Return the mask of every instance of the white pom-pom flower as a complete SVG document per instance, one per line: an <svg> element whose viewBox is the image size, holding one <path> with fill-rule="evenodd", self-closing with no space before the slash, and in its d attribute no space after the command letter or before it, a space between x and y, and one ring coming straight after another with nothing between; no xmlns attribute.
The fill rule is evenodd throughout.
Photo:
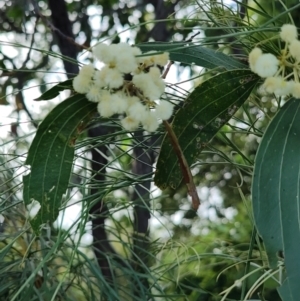
<svg viewBox="0 0 300 301"><path fill-rule="evenodd" d="M284 96L289 94L293 92L292 91L294 83L291 81L286 81L281 77L270 77L266 79L263 85L263 87L267 93L273 93L276 95L280 96Z"/></svg>
<svg viewBox="0 0 300 301"><path fill-rule="evenodd" d="M139 121L134 118L130 116L127 116L127 117L121 120L121 124L124 128L125 129L129 131L135 130L137 129L139 125Z"/></svg>
<svg viewBox="0 0 300 301"><path fill-rule="evenodd" d="M142 50L141 52L140 48L136 47L131 47L131 51L134 56L137 56L142 54Z"/></svg>
<svg viewBox="0 0 300 301"><path fill-rule="evenodd" d="M290 43L289 48L290 54L291 54L293 58L294 58L298 61L300 61L300 41L296 40L294 40Z"/></svg>
<svg viewBox="0 0 300 301"><path fill-rule="evenodd" d="M93 79L94 77L94 84L100 89L105 87L106 85L105 78L105 74L106 72L102 70L97 70L95 73Z"/></svg>
<svg viewBox="0 0 300 301"><path fill-rule="evenodd" d="M281 96L285 96L291 94L293 89L294 83L293 81L287 81L280 77L279 78L280 80L274 92L275 95Z"/></svg>
<svg viewBox="0 0 300 301"><path fill-rule="evenodd" d="M262 87L263 87L263 88L266 92L272 94L270 93L274 93L274 92L279 84L280 84L280 78L276 77L267 77L265 81Z"/></svg>
<svg viewBox="0 0 300 301"><path fill-rule="evenodd" d="M260 76L264 78L273 76L276 72L277 72L279 63L278 59L272 54L268 53L267 54L263 54L257 58L254 68L255 72Z"/></svg>
<svg viewBox="0 0 300 301"><path fill-rule="evenodd" d="M151 67L148 74L150 75L154 83L157 87L158 91L160 94L161 95L165 90L165 83L161 77L160 76L160 71L158 67Z"/></svg>
<svg viewBox="0 0 300 301"><path fill-rule="evenodd" d="M292 41L297 39L298 35L297 29L294 25L290 24L284 24L281 28L280 34L280 38L285 42L291 43Z"/></svg>
<svg viewBox="0 0 300 301"><path fill-rule="evenodd" d="M167 120L172 116L173 110L173 106L170 102L166 101L160 101L160 103L156 106L155 113L155 114L158 119Z"/></svg>
<svg viewBox="0 0 300 301"><path fill-rule="evenodd" d="M101 71L102 73L101 77L102 76L106 85L108 86L112 89L121 87L123 85L123 81L124 81L123 77L119 70L118 70L114 68L110 68L107 66L105 66Z"/></svg>
<svg viewBox="0 0 300 301"><path fill-rule="evenodd" d="M116 60L116 67L120 72L125 73L130 73L134 71L137 67L138 66L137 61L130 48L129 49L129 50L121 52L119 54Z"/></svg>
<svg viewBox="0 0 300 301"><path fill-rule="evenodd" d="M92 79L88 77L82 76L79 73L73 80L73 87L75 91L81 94L86 94L89 90L92 83Z"/></svg>
<svg viewBox="0 0 300 301"><path fill-rule="evenodd" d="M148 73L142 73L134 76L132 80L133 84L143 92L144 96L145 96L151 100L155 100L159 98L161 95L163 91L162 92L162 87L156 85L152 78L152 76Z"/></svg>
<svg viewBox="0 0 300 301"><path fill-rule="evenodd" d="M153 80L154 82L157 79L161 79L160 76L161 76L161 72L159 68L155 66L153 68L152 66L149 70L149 73L148 73L151 77Z"/></svg>
<svg viewBox="0 0 300 301"><path fill-rule="evenodd" d="M107 118L111 117L115 112L113 108L112 103L111 101L103 100L101 101L100 101L97 107L97 109L99 113L102 117Z"/></svg>
<svg viewBox="0 0 300 301"><path fill-rule="evenodd" d="M137 57L137 60L139 64L143 64L144 67L148 67L154 65L153 53L156 53L156 51L149 51L145 53L144 52L143 56Z"/></svg>
<svg viewBox="0 0 300 301"><path fill-rule="evenodd" d="M93 47L93 50L92 50L95 57L100 61L106 64L114 64L115 62L116 57L115 54L116 54L114 50L111 46L108 45L103 43L100 43Z"/></svg>
<svg viewBox="0 0 300 301"><path fill-rule="evenodd" d="M86 65L82 66L82 67L79 72L79 75L82 76L90 78L92 78L94 75L95 70L93 64L88 64L90 65Z"/></svg>
<svg viewBox="0 0 300 301"><path fill-rule="evenodd" d="M167 52L160 54L155 54L158 52L154 51L150 51L145 53L147 56L140 57L138 58L138 62L144 65L144 67L147 67L155 65L163 66L166 65L169 59L169 55Z"/></svg>
<svg viewBox="0 0 300 301"><path fill-rule="evenodd" d="M87 99L92 102L99 102L101 99L101 93L99 89L99 87L94 84L93 83L90 87L90 88L87 94L86 95Z"/></svg>
<svg viewBox="0 0 300 301"><path fill-rule="evenodd" d="M168 63L169 57L169 53L165 52L164 53L156 55L153 56L153 59L155 64L160 66L164 66Z"/></svg>
<svg viewBox="0 0 300 301"><path fill-rule="evenodd" d="M146 117L141 123L142 123L144 129L149 132L153 132L156 131L159 125L156 115L155 116L154 112L149 112Z"/></svg>
<svg viewBox="0 0 300 301"><path fill-rule="evenodd" d="M110 91L102 90L101 93L100 97L100 101L97 107L97 109L99 113L102 117L111 117L115 112L113 108L112 95L108 92Z"/></svg>
<svg viewBox="0 0 300 301"><path fill-rule="evenodd" d="M144 105L140 102L136 102L136 103L129 107L128 110L128 114L140 122L144 120L147 116L147 113L148 111Z"/></svg>
<svg viewBox="0 0 300 301"><path fill-rule="evenodd" d="M249 60L248 58L249 64L251 71L255 72L255 65L257 60L263 53L261 49L257 47L255 47L249 54Z"/></svg>
<svg viewBox="0 0 300 301"><path fill-rule="evenodd" d="M116 57L122 53L124 52L131 53L132 49L130 45L126 43L122 42L121 43L115 44L111 44L110 47L116 55Z"/></svg>
<svg viewBox="0 0 300 301"><path fill-rule="evenodd" d="M159 99L162 94L163 91L161 86L159 86L152 82L148 82L150 83L144 88L143 92L146 97L150 99L148 100L155 100Z"/></svg>
<svg viewBox="0 0 300 301"><path fill-rule="evenodd" d="M138 102L140 102L139 98L136 96L128 96L127 99L128 107L132 106L133 105Z"/></svg>
<svg viewBox="0 0 300 301"><path fill-rule="evenodd" d="M100 101L111 101L112 94L107 90L101 90L100 95Z"/></svg>
<svg viewBox="0 0 300 301"><path fill-rule="evenodd" d="M123 97L119 93L115 93L111 95L112 108L113 108L114 113L116 113L120 114L125 112L128 106L128 104L127 99Z"/></svg>
<svg viewBox="0 0 300 301"><path fill-rule="evenodd" d="M132 79L132 83L138 88L141 90L144 90L150 81L152 81L151 76L150 78L149 74L143 73L139 73L141 74L134 75Z"/></svg>

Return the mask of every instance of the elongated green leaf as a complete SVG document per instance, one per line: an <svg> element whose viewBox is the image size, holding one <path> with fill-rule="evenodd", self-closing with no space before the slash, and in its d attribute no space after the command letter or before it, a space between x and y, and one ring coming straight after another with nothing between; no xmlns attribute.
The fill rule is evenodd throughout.
<svg viewBox="0 0 300 301"><path fill-rule="evenodd" d="M40 203L41 208L37 215L31 221L34 232L38 233L41 225L47 222L52 222L57 218L63 194L65 193L68 185L72 167L74 155L74 144L79 130L89 119L92 113L96 111L96 104L85 99L84 95L76 95L69 98L55 107L47 116L39 126L35 137L31 145L25 164L31 166L31 172L27 175L23 177L24 187L23 195L25 204L30 204L34 199Z"/></svg>
<svg viewBox="0 0 300 301"><path fill-rule="evenodd" d="M169 52L170 58L171 60L180 62L188 64L195 64L195 65L210 69L218 68L222 68L226 70L243 69L248 69L247 65L240 62L221 52L216 52L216 51L202 46L185 43L186 44L178 43L167 43L151 42L143 44L136 45L144 52L150 51L152 50Z"/></svg>
<svg viewBox="0 0 300 301"><path fill-rule="evenodd" d="M69 79L65 81L58 84L54 86L50 89L44 93L39 97L35 99L35 101L48 100L52 99L59 95L59 92L69 89L73 89L72 88L73 79Z"/></svg>
<svg viewBox="0 0 300 301"><path fill-rule="evenodd" d="M223 73L211 78L198 87L190 94L185 103L183 108L179 110L174 119L172 125L173 130L178 139L179 143L189 165L195 162L197 158L206 145L221 128L234 114L238 109L248 98L253 88L260 79L249 70L235 70ZM181 182L182 176L178 160L167 135L164 139L158 161L154 182L162 189L168 187L176 188Z"/></svg>
<svg viewBox="0 0 300 301"><path fill-rule="evenodd" d="M252 190L252 197L255 222L259 233L263 239L267 253L270 266L275 269L277 267L279 254L283 252L286 269L286 278L279 291L284 301L294 301L299 300L300 256L300 203L299 199L300 193L300 157L299 153L300 147L300 99L291 99L281 108L268 127L261 141L256 157Z"/></svg>

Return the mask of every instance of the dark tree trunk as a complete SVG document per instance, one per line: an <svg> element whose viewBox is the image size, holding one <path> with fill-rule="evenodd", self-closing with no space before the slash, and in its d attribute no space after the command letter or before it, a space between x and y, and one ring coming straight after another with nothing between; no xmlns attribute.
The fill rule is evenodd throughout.
<svg viewBox="0 0 300 301"><path fill-rule="evenodd" d="M62 33L66 36L74 39L74 37L72 29L72 25L69 18L66 4L64 0L48 0L49 7L51 11L51 17L53 25ZM55 37L57 41L59 48L62 54L63 55L72 59L76 60L78 52L78 50L75 45L70 43L71 42L61 35L55 33ZM71 78L78 74L79 70L77 63L74 63L67 60L63 60L64 67L67 73L68 78Z"/></svg>
<svg viewBox="0 0 300 301"><path fill-rule="evenodd" d="M93 226L92 231L94 240L93 245L95 253L98 263L103 275L108 283L113 284L113 267L109 264L113 261L112 255L117 255L115 251L112 247L108 239L105 229L105 221L109 213L109 211L105 202L97 197L99 190L97 187L100 183L105 181L105 177L107 160L102 154L106 154L107 147L103 145L99 147L93 147L91 151L92 155L92 168L93 172L92 177L92 183L91 196L96 196L90 200L93 204L90 210L90 213L92 217L92 224ZM105 135L109 132L109 129L104 126L96 126L89 129L89 137L93 138ZM114 256L116 261L119 261L118 256Z"/></svg>

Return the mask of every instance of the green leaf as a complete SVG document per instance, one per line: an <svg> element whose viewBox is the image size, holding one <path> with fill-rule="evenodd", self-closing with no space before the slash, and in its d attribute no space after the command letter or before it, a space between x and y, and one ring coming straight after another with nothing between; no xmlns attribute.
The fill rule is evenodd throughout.
<svg viewBox="0 0 300 301"><path fill-rule="evenodd" d="M25 204L28 205L34 200L40 202L41 208L37 215L30 221L34 231L38 233L42 224L48 222L53 222L57 218L63 195L66 191L68 185L72 167L74 155L74 144L81 128L85 125L96 110L96 104L88 101L83 95L78 94L69 98L55 107L47 116L39 126L35 137L31 145L25 164L30 166L31 170L29 174L23 177L24 187L23 195Z"/></svg>
<svg viewBox="0 0 300 301"><path fill-rule="evenodd" d="M216 52L215 50L207 48L202 46L185 43L171 43L155 42L146 43L137 45L143 52L154 50L158 51L169 52L170 60L181 62L181 63L192 64L206 68L211 69L218 68L222 68L226 70L243 69L248 69L248 66L244 64L221 52Z"/></svg>
<svg viewBox="0 0 300 301"><path fill-rule="evenodd" d="M299 153L300 145L300 100L292 98L278 112L269 125L262 139L256 156L254 174L252 188L252 198L255 222L259 233L263 239L268 256L269 264L272 268L276 268L278 263L278 255L283 251L286 270L286 278L279 290L280 293L285 301L299 300L300 258L300 229L299 225L300 205L299 197L300 193L300 157Z"/></svg>
<svg viewBox="0 0 300 301"><path fill-rule="evenodd" d="M59 92L69 89L73 89L72 88L73 79L69 79L65 81L58 84L54 86L50 89L44 93L39 97L33 100L36 100L34 101L48 100L52 99L59 95Z"/></svg>
<svg viewBox="0 0 300 301"><path fill-rule="evenodd" d="M211 78L196 88L188 97L182 109L176 114L172 124L173 130L178 139L179 143L189 165L195 162L199 155L206 145L227 122L247 99L259 79L255 74L248 70L235 70L225 72ZM157 168L155 176L155 183L162 189L169 187L176 188L181 183L182 177L178 160L172 147L168 136L165 136L157 163Z"/></svg>

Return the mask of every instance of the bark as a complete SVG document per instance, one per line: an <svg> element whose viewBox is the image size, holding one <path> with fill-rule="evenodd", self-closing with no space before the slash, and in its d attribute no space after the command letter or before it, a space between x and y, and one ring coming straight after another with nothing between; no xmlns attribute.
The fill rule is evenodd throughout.
<svg viewBox="0 0 300 301"><path fill-rule="evenodd" d="M66 36L74 39L74 35L72 29L72 25L69 18L66 4L64 0L48 0L48 4L51 11L51 17L53 25L62 33ZM78 52L78 49L72 44L66 38L59 34L55 33L55 37L57 41L59 48L62 54L63 55L72 59L76 60ZM67 73L68 78L71 78L78 74L79 70L77 63L69 61L64 59L63 61L64 67Z"/></svg>
<svg viewBox="0 0 300 301"><path fill-rule="evenodd" d="M92 224L93 226L92 230L94 241L93 245L99 266L101 269L103 275L108 282L112 282L113 275L112 274L112 268L109 263L108 257L112 254L116 254L114 250L110 244L105 230L105 221L109 212L107 206L102 199L95 199L91 201L95 204L90 208L90 213L92 216ZM106 146L104 145L100 147L93 147L91 151L92 155L92 168L93 172L92 177L93 179L91 184L96 187L98 183L105 181L105 176L107 160L101 154L106 154ZM90 129L88 133L91 138L99 137L108 133L108 129L104 127L97 126ZM99 191L98 187L91 189L91 194L96 196Z"/></svg>
<svg viewBox="0 0 300 301"><path fill-rule="evenodd" d="M174 3L170 1L158 0L151 0L153 1L148 1L154 6L155 12L155 20L163 20L167 19L173 15L175 11L175 8L176 4L180 1L175 1ZM149 39L151 36L154 40L159 41L163 41L165 42L170 40L172 36L172 32L168 26L168 22L163 21L165 22L161 22L155 23L155 24L153 28L149 33Z"/></svg>
<svg viewBox="0 0 300 301"><path fill-rule="evenodd" d="M150 215L150 196L151 180L144 181L146 182L136 184L134 193L132 198L134 202L134 224L133 247L133 254L132 258L134 263L134 270L140 273L147 275L147 271L146 270L149 264L150 255L148 231ZM134 137L136 145L134 147L134 151L135 161L133 167L133 173L139 176L144 176L148 174L150 179L153 171L153 165L155 158L153 148L154 140L150 137L145 137L141 130L134 133ZM142 298L149 294L149 284L147 278L141 277L134 286L134 294L139 296Z"/></svg>

